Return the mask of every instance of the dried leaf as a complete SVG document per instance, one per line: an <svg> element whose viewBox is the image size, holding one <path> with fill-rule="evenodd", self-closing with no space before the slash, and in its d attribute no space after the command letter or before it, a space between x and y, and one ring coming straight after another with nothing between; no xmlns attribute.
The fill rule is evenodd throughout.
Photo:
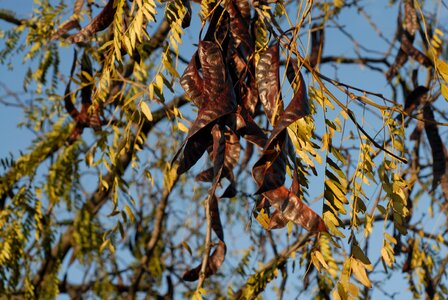
<svg viewBox="0 0 448 300"><path fill-rule="evenodd" d="M205 272L205 276L208 277L216 273L219 268L222 264L224 260L226 252L226 247L225 243L220 241L217 245L214 251L210 257L209 257L207 266ZM187 271L183 274L182 279L186 281L194 281L198 280L200 271L202 267L202 264L197 265L199 266Z"/></svg>
<svg viewBox="0 0 448 300"><path fill-rule="evenodd" d="M227 11L230 17L230 31L232 35L234 40L234 45L236 49L242 42L251 53L253 48L250 42L251 40L249 30L249 24L247 19L243 17L235 0L233 0L228 2L227 7Z"/></svg>
<svg viewBox="0 0 448 300"><path fill-rule="evenodd" d="M81 112L83 114L87 114L87 110L88 110L92 103L92 98L91 100L92 92L92 78L93 74L92 65L90 60L86 52L84 52L81 61L81 81L82 85L81 92L81 101L82 105Z"/></svg>
<svg viewBox="0 0 448 300"><path fill-rule="evenodd" d="M185 144L184 155L180 163L178 170L179 175L191 168L203 154L211 142L211 137L210 132L203 133L207 126L209 131L217 121L221 118L232 113L236 107L236 103L235 96L230 79L226 74L226 70L224 65L220 48L213 42L204 41L199 44L199 58L202 68L203 77L205 82L210 83L203 90L201 97L208 100L200 109L187 137ZM185 79L187 89L194 95L198 95L200 87L196 86L196 80L194 75L189 79ZM180 149L174 157L174 161L179 153Z"/></svg>
<svg viewBox="0 0 448 300"><path fill-rule="evenodd" d="M101 122L98 113L98 106L92 106L93 73L92 64L88 55L85 51L81 61L81 80L82 84L81 93L81 103L82 105L80 114L76 121L81 123L86 127L90 127L97 131L101 130Z"/></svg>
<svg viewBox="0 0 448 300"><path fill-rule="evenodd" d="M281 100L279 78L279 47L278 43L276 43L260 54L260 58L256 66L255 71L259 97L264 109L265 113L272 125L275 125L279 114L283 111L283 106Z"/></svg>
<svg viewBox="0 0 448 300"><path fill-rule="evenodd" d="M180 83L186 94L192 101L196 106L200 108L204 105L203 90L203 81L199 74L198 67L199 63L199 59L196 51L189 64L185 70L181 78L180 79Z"/></svg>
<svg viewBox="0 0 448 300"><path fill-rule="evenodd" d="M103 9L87 26L82 29L77 33L67 38L68 43L77 43L85 41L91 38L95 33L103 30L107 28L112 23L116 9L114 6L114 0L109 0L107 4Z"/></svg>
<svg viewBox="0 0 448 300"><path fill-rule="evenodd" d="M213 182L214 175L214 171L213 167L211 168L209 168L199 173L195 178L196 181L207 182Z"/></svg>
<svg viewBox="0 0 448 300"><path fill-rule="evenodd" d="M401 7L398 15L398 23L397 30L401 41L401 45L393 64L390 67L386 74L386 78L390 81L398 72L401 67L405 64L409 56L424 66L429 67L433 65L432 61L423 53L419 50L415 48L413 44L415 37L415 33L418 27L418 20L416 11L413 0L405 0L404 3L405 16L404 19L404 28L402 22L402 18Z"/></svg>
<svg viewBox="0 0 448 300"><path fill-rule="evenodd" d="M202 68L203 80L207 83L204 87L204 97L207 98L207 101L215 101L223 92L226 86L227 80L226 71L221 52L221 50L215 42L203 41L199 43L198 51L199 59Z"/></svg>
<svg viewBox="0 0 448 300"><path fill-rule="evenodd" d="M227 43L229 30L229 18L228 13L224 11L223 7L220 5L214 8L213 13L210 19L208 29L204 38L204 41L209 41L214 42L219 45L220 45L223 50L228 48L224 45Z"/></svg>
<svg viewBox="0 0 448 300"><path fill-rule="evenodd" d="M423 86L419 86L416 88L406 97L404 109L407 114L410 115L413 111L416 108L421 104L422 104L424 99L425 99L427 94L429 90L427 87Z"/></svg>
<svg viewBox="0 0 448 300"><path fill-rule="evenodd" d="M73 76L76 65L77 57L77 53L75 49L74 54L74 56L70 73L70 76L65 90L64 99L64 105L67 112L74 120L76 120L79 114L79 112L74 105L71 99L71 92L70 90L71 80Z"/></svg>
<svg viewBox="0 0 448 300"><path fill-rule="evenodd" d="M404 30L411 36L415 36L415 34L418 28L418 25L417 12L414 6L414 1L412 0L404 0L404 15L405 13L404 22Z"/></svg>
<svg viewBox="0 0 448 300"><path fill-rule="evenodd" d="M273 141L278 137L279 133L283 131L290 125L310 113L307 95L306 90L305 83L301 74L298 69L296 61L292 60L290 64L288 65L287 76L292 85L295 85L296 87L293 97L291 101L284 112L280 117L278 122L274 128L265 147L268 148Z"/></svg>
<svg viewBox="0 0 448 300"><path fill-rule="evenodd" d="M253 177L258 186L257 195L266 191L273 190L283 185L285 180L286 164L286 156L284 150L285 145L284 141L286 137L286 131L283 131L280 135L277 143L272 143L270 148L264 149L261 156L254 166L252 172Z"/></svg>
<svg viewBox="0 0 448 300"><path fill-rule="evenodd" d="M286 219L301 226L307 230L311 232L318 232L327 231L326 227L321 217L305 204L295 195L290 192L283 186L276 189L268 191L262 194L269 200L269 204L276 209L281 212Z"/></svg>
<svg viewBox="0 0 448 300"><path fill-rule="evenodd" d="M272 214L270 220L269 225L267 229L271 230L273 229L277 229L285 227L288 223L289 222L287 218L283 215L283 213L278 210L275 210Z"/></svg>
<svg viewBox="0 0 448 300"><path fill-rule="evenodd" d="M433 180L432 189L434 190L440 182L441 178L445 174L446 170L446 150L444 145L439 134L438 127L435 123L435 120L433 110L429 103L425 105L423 110L423 114L425 122L425 131L429 142L431 147L433 159Z"/></svg>
<svg viewBox="0 0 448 300"><path fill-rule="evenodd" d="M261 148L264 148L266 144L267 140L267 138L265 134L261 129L254 121L250 115L246 112L242 111L241 114L243 118L245 121L245 126L242 128L238 130L238 134L243 137L249 142L258 146Z"/></svg>
<svg viewBox="0 0 448 300"><path fill-rule="evenodd" d="M84 0L75 0L74 6L73 9L73 14L75 18L78 18L82 10L82 8L84 4Z"/></svg>
<svg viewBox="0 0 448 300"><path fill-rule="evenodd" d="M189 0L182 0L182 3L185 8L186 8L186 12L184 16L183 15L182 24L182 28L184 28L184 29L189 27L191 22L191 18L192 12L191 4Z"/></svg>
<svg viewBox="0 0 448 300"><path fill-rule="evenodd" d="M202 156L207 149L212 143L212 137L210 133L211 126L207 126L200 132L194 135L186 140L185 148L183 148L183 156L179 163L179 166L177 170L177 174L182 174L189 170ZM172 160L176 160L179 153L182 149L181 147Z"/></svg>
<svg viewBox="0 0 448 300"><path fill-rule="evenodd" d="M255 112L257 106L259 102L259 97L255 79L250 76L248 80L248 83L243 86L243 105L250 115L253 116Z"/></svg>
<svg viewBox="0 0 448 300"><path fill-rule="evenodd" d="M76 19L74 20L70 20L64 23L52 34L51 38L53 39L57 39L65 34L69 31L75 28L79 30L81 29L81 25L80 25L78 20Z"/></svg>
<svg viewBox="0 0 448 300"><path fill-rule="evenodd" d="M230 183L224 192L221 196L220 198L232 198L236 196L237 194L237 192L236 187L234 182Z"/></svg>

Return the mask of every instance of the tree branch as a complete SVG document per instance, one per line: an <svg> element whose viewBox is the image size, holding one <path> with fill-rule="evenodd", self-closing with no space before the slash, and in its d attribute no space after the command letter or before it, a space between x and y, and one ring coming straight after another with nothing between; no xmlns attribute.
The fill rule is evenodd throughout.
<svg viewBox="0 0 448 300"><path fill-rule="evenodd" d="M128 299L135 299L136 293L141 289L140 284L143 274L155 248L160 238L161 234L163 230L163 223L165 219L166 215L166 208L168 203L168 199L173 189L179 178L177 172L175 172L175 177L169 187L165 187L162 197L156 209L155 215L154 228L152 231L151 237L147 244L145 248L145 255L141 258L140 263L135 273L129 292Z"/></svg>
<svg viewBox="0 0 448 300"><path fill-rule="evenodd" d="M138 139L135 135L131 140L131 145L138 145L139 147L133 147L123 154L120 157L117 164L112 171L103 177L103 181L107 183L108 188L107 189L100 183L96 190L86 202L80 211L87 210L91 215L95 215L106 202L111 191L116 176L124 173L124 172L129 165L136 150L141 147L145 141L148 134L155 125L166 117L166 111L183 105L188 102L182 97L177 97L168 105L153 113L153 121L150 122L145 120L140 134L146 138ZM39 286L45 276L50 273L55 272L59 262L63 260L72 246L74 232L75 232L74 226L72 224L64 233L55 247L51 251L51 257L48 257L39 270L33 281L34 286Z"/></svg>
<svg viewBox="0 0 448 300"><path fill-rule="evenodd" d="M246 282L234 295L234 299L245 299L244 297L248 295L250 299L254 299L258 295L264 290L269 282L273 278L266 278L264 277L274 276L273 272L281 267L285 263L292 253L296 251L305 245L314 234L308 232L300 237L299 237L295 243L285 248L282 252L277 255L261 268L257 270L255 274L250 277Z"/></svg>

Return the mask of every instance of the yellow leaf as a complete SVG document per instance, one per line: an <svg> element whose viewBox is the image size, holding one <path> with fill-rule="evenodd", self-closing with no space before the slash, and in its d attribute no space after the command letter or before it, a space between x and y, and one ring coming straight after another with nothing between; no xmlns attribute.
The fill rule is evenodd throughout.
<svg viewBox="0 0 448 300"><path fill-rule="evenodd" d="M397 244L397 240L392 236L386 232L385 231L384 236L388 241L389 241L394 244Z"/></svg>
<svg viewBox="0 0 448 300"><path fill-rule="evenodd" d="M333 3L334 1L334 5L336 8L340 8L343 7L345 3L344 2L346 1L342 0L334 0Z"/></svg>
<svg viewBox="0 0 448 300"><path fill-rule="evenodd" d="M345 238L345 235L339 230L335 227L339 225L339 222L333 214L333 213L329 211L325 211L323 215L323 219L329 230L332 234L340 237Z"/></svg>
<svg viewBox="0 0 448 300"><path fill-rule="evenodd" d="M180 77L180 76L176 70L172 65L171 63L166 56L167 55L163 55L163 59L162 61L164 66L169 72L173 77Z"/></svg>
<svg viewBox="0 0 448 300"><path fill-rule="evenodd" d="M345 120L348 120L348 116L346 112L342 110L341 111L340 113Z"/></svg>
<svg viewBox="0 0 448 300"><path fill-rule="evenodd" d="M442 36L444 35L442 31L438 28L436 28L434 32L435 35Z"/></svg>
<svg viewBox="0 0 448 300"><path fill-rule="evenodd" d="M185 241L184 241L180 244L184 247L182 248L185 248L188 252L192 257L192 252L191 248L187 242Z"/></svg>
<svg viewBox="0 0 448 300"><path fill-rule="evenodd" d="M261 209L261 210L258 214L256 218L257 221L261 224L264 229L268 229L269 227L270 220L264 209Z"/></svg>
<svg viewBox="0 0 448 300"><path fill-rule="evenodd" d="M290 235L291 235L294 223L290 221L287 223L287 227L288 237L290 237Z"/></svg>
<svg viewBox="0 0 448 300"><path fill-rule="evenodd" d="M125 209L127 213L127 215L130 219L132 223L133 222L135 221L135 217L131 209L128 205L125 205Z"/></svg>
<svg viewBox="0 0 448 300"><path fill-rule="evenodd" d="M444 84L441 84L441 93L445 99L446 100L448 101L448 86Z"/></svg>
<svg viewBox="0 0 448 300"><path fill-rule="evenodd" d="M103 252L104 249L110 244L110 240L108 239L104 241L103 241L102 245L100 247L99 251L100 253Z"/></svg>
<svg viewBox="0 0 448 300"><path fill-rule="evenodd" d="M157 74L155 78L155 82L156 86L160 92L163 90L163 76L162 78L161 74Z"/></svg>
<svg viewBox="0 0 448 300"><path fill-rule="evenodd" d="M132 53L133 48L132 45L130 38L128 36L124 35L123 37L123 41L125 45L126 49L128 53Z"/></svg>
<svg viewBox="0 0 448 300"><path fill-rule="evenodd" d="M330 137L329 137L328 133L324 133L322 137L322 142L321 151L324 152L328 147L330 141Z"/></svg>
<svg viewBox="0 0 448 300"><path fill-rule="evenodd" d="M347 285L342 283L343 282L338 282L337 287L335 290L336 292L333 293L333 296L337 296L333 299L347 300L348 298L347 292L346 289L348 289L344 286Z"/></svg>
<svg viewBox="0 0 448 300"><path fill-rule="evenodd" d="M166 167L164 174L164 186L165 190L170 191L173 187L174 184L177 177L177 168L173 167L172 168L170 164L167 164Z"/></svg>
<svg viewBox="0 0 448 300"><path fill-rule="evenodd" d="M334 120L334 124L336 125L336 130L337 132L341 132L342 128L342 124L340 120L338 120L340 119L336 117Z"/></svg>
<svg viewBox="0 0 448 300"><path fill-rule="evenodd" d="M365 269L363 264L362 264L358 261L355 259L351 259L351 269L356 278L365 286L371 289L372 285L368 277Z"/></svg>
<svg viewBox="0 0 448 300"><path fill-rule="evenodd" d="M207 294L205 289L203 288L199 288L198 291L200 294L205 296Z"/></svg>
<svg viewBox="0 0 448 300"><path fill-rule="evenodd" d="M358 298L359 293L359 289L358 288L355 284L351 283L349 283L349 285L348 290L351 295L357 298Z"/></svg>
<svg viewBox="0 0 448 300"><path fill-rule="evenodd" d="M386 249L383 247L381 250L381 254L383 259L388 266L391 267L392 267L393 262L390 257Z"/></svg>
<svg viewBox="0 0 448 300"><path fill-rule="evenodd" d="M152 100L154 99L154 87L153 83L150 83L148 89L149 95L149 99Z"/></svg>
<svg viewBox="0 0 448 300"><path fill-rule="evenodd" d="M339 294L338 291L338 290L336 287L333 291L332 296L333 299L336 300L342 300L342 299Z"/></svg>
<svg viewBox="0 0 448 300"><path fill-rule="evenodd" d="M333 193L335 197L339 200L344 203L348 203L348 202L343 191L331 180L327 180L326 179L325 184Z"/></svg>
<svg viewBox="0 0 448 300"><path fill-rule="evenodd" d="M101 180L101 184L105 190L108 190L109 189L109 185L106 180Z"/></svg>
<svg viewBox="0 0 448 300"><path fill-rule="evenodd" d="M319 272L320 272L321 266L318 259L317 258L314 252L311 255L311 260L313 264L317 270Z"/></svg>
<svg viewBox="0 0 448 300"><path fill-rule="evenodd" d="M326 269L330 268L329 267L327 263L326 263L324 258L322 254L318 251L315 251L314 253L316 257L322 266Z"/></svg>
<svg viewBox="0 0 448 300"><path fill-rule="evenodd" d="M88 166L92 166L93 162L93 156L92 152L89 151L86 155L85 157L86 165Z"/></svg>
<svg viewBox="0 0 448 300"><path fill-rule="evenodd" d="M148 120L148 121L152 121L153 119L152 113L151 112L147 104L143 101L141 102L140 103L140 107L143 113Z"/></svg>
<svg viewBox="0 0 448 300"><path fill-rule="evenodd" d="M201 300L203 299L200 293L201 292L196 291L193 295L191 299L194 300Z"/></svg>
<svg viewBox="0 0 448 300"><path fill-rule="evenodd" d="M436 68L438 72L441 76L445 82L448 82L448 64L442 60L438 59L437 58L436 67Z"/></svg>
<svg viewBox="0 0 448 300"><path fill-rule="evenodd" d="M182 132L188 133L189 131L189 130L183 123L179 122L178 125L179 130L184 131Z"/></svg>

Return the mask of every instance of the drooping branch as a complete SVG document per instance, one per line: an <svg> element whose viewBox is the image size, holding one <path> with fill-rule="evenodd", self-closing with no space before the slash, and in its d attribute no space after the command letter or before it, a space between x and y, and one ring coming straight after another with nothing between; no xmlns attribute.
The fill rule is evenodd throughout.
<svg viewBox="0 0 448 300"><path fill-rule="evenodd" d="M274 278L274 274L275 270L280 269L287 260L291 255L292 253L297 251L308 243L313 233L306 233L305 235L301 236L291 245L287 247L262 267L255 272L255 274L251 275L244 285L236 292L234 294L234 299L254 299L263 292L269 282Z"/></svg>
<svg viewBox="0 0 448 300"><path fill-rule="evenodd" d="M128 299L135 299L136 293L141 290L141 280L146 269L146 267L161 236L164 230L163 228L163 224L166 218L166 208L168 204L168 200L174 187L177 182L179 178L178 172L173 172L174 176L175 176L171 182L170 186L165 187L163 194L156 208L154 219L154 226L152 231L151 236L145 247L145 255L140 259L140 263L137 268L134 274L131 286L130 285Z"/></svg>
<svg viewBox="0 0 448 300"><path fill-rule="evenodd" d="M134 146L119 157L117 161L117 165L107 174L103 178L103 182L107 183L108 188L106 188L100 183L96 190L86 201L80 211L87 211L92 215L96 215L100 209L107 201L116 177L121 175L129 166L136 151L142 147L148 134L154 127L158 123L166 118L166 112L179 107L180 107L188 102L182 97L178 97L165 107L153 113L153 120L148 122L145 118L140 134L144 139L138 139L135 135L131 139L130 145L139 145L136 147ZM65 257L72 246L75 229L71 224L61 236L58 242L51 251L51 256L46 259L39 269L33 281L34 286L39 286L46 275L55 272L59 264Z"/></svg>
<svg viewBox="0 0 448 300"><path fill-rule="evenodd" d="M19 158L16 162L0 179L0 210L4 209L8 197L12 198L14 195L13 191L16 184L20 179L26 176L32 175L40 164L50 157L62 147L68 137L71 125L67 125L63 126L55 126L55 129L45 134L36 141L33 150Z"/></svg>

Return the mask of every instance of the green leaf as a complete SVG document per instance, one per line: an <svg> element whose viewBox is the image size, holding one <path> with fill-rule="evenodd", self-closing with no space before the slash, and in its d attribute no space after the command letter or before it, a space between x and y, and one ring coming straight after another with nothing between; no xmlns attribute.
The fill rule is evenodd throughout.
<svg viewBox="0 0 448 300"><path fill-rule="evenodd" d="M364 253L363 251L359 246L355 245L354 245L352 249L352 253L353 257L360 261L362 263L369 268L373 266L372 265L369 259Z"/></svg>

